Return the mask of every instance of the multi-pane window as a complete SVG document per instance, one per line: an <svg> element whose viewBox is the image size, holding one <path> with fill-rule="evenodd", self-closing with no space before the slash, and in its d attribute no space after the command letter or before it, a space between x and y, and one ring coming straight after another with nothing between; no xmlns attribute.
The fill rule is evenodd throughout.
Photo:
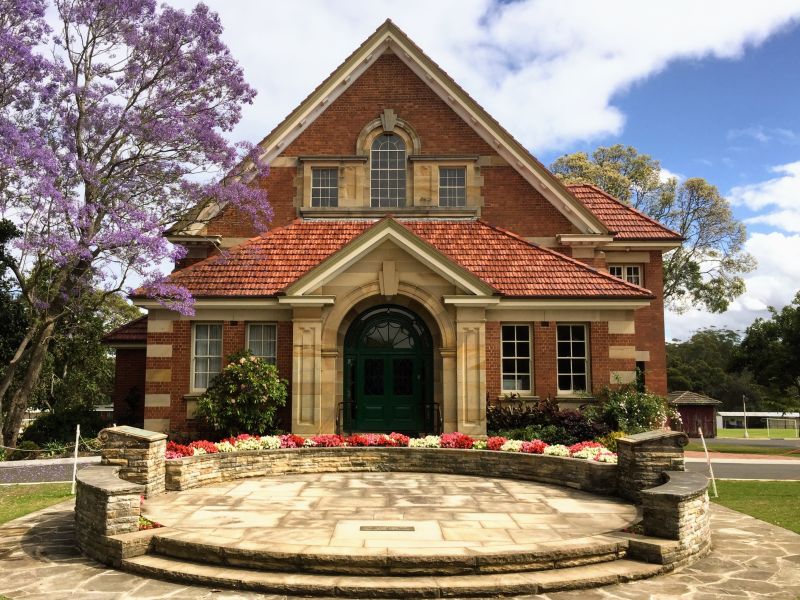
<svg viewBox="0 0 800 600"><path fill-rule="evenodd" d="M311 205L314 207L338 207L338 168L318 168L314 167L312 170L311 195Z"/></svg>
<svg viewBox="0 0 800 600"><path fill-rule="evenodd" d="M193 389L203 390L207 388L211 380L221 371L222 363L222 325L218 323L195 323L194 329L193 366Z"/></svg>
<svg viewBox="0 0 800 600"><path fill-rule="evenodd" d="M439 204L443 207L466 207L466 168L462 167L439 167Z"/></svg>
<svg viewBox="0 0 800 600"><path fill-rule="evenodd" d="M501 367L502 391L527 392L532 391L531 380L531 344L530 327L526 325L504 324L501 328Z"/></svg>
<svg viewBox="0 0 800 600"><path fill-rule="evenodd" d="M582 324L557 324L557 380L559 393L571 393L584 392L588 390L588 360L587 327Z"/></svg>
<svg viewBox="0 0 800 600"><path fill-rule="evenodd" d="M373 142L371 150L371 207L404 207L406 196L406 151L405 144L402 138L395 134L384 134L378 136Z"/></svg>
<svg viewBox="0 0 800 600"><path fill-rule="evenodd" d="M248 324L247 341L248 348L253 355L261 357L272 364L276 364L277 350L277 333L275 324L259 323Z"/></svg>
<svg viewBox="0 0 800 600"><path fill-rule="evenodd" d="M640 265L626 265L617 264L613 265L609 265L609 273L614 276L636 285L642 285L641 273L641 269Z"/></svg>

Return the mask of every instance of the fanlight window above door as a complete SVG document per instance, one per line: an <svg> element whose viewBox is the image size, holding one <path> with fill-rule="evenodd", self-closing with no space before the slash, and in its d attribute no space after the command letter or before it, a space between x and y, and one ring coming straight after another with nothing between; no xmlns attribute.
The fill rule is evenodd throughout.
<svg viewBox="0 0 800 600"><path fill-rule="evenodd" d="M362 343L364 347L379 349L412 349L415 347L414 338L411 332L404 326L396 322L387 320L375 324L367 329L363 334Z"/></svg>

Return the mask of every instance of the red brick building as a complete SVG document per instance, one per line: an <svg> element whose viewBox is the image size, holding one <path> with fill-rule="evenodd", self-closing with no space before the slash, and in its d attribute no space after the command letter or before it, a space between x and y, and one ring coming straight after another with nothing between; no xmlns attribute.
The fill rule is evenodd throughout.
<svg viewBox="0 0 800 600"><path fill-rule="evenodd" d="M267 188L275 213L270 231L259 233L233 207L203 205L168 233L172 241L188 246L189 254L170 277L188 288L196 298L196 316L183 317L142 296L133 300L149 312L145 333L138 334L144 349L143 424L147 429L180 431L191 428L196 399L230 353L246 347L274 362L292 385L285 425L298 434L337 430L429 432L440 429L484 434L486 402L512 393L526 399L553 397L566 406L583 405L605 386L632 382L639 368L649 389L666 394L662 254L680 245L680 236L590 185L564 186L391 22L386 22L258 145L271 173L250 183ZM118 396L142 376L141 357L118 354Z"/></svg>

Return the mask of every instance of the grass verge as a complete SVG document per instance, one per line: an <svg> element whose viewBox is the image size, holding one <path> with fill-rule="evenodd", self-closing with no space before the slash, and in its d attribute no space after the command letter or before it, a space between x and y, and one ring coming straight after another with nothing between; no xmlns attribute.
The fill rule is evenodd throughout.
<svg viewBox="0 0 800 600"><path fill-rule="evenodd" d="M797 439L797 432L793 429L783 429L773 428L769 430L765 428L761 429L748 428L748 432L749 438L756 439L783 439L790 438ZM741 429L717 429L717 438L740 439L745 439L745 431L742 427Z"/></svg>
<svg viewBox="0 0 800 600"><path fill-rule="evenodd" d="M737 481L725 480L717 482L719 498L712 498L712 501L732 509L795 532L800 534L800 513L797 509L797 503L800 496L800 481Z"/></svg>
<svg viewBox="0 0 800 600"><path fill-rule="evenodd" d="M758 454L765 455L777 455L793 457L800 459L800 451L783 447L759 446L753 445L753 446L734 444L722 444L716 443L712 446L709 446L709 453L713 456L714 453ZM691 451L703 452L703 447L701 442L691 440L684 450Z"/></svg>
<svg viewBox="0 0 800 600"><path fill-rule="evenodd" d="M17 518L65 500L71 497L71 483L42 483L30 485L8 485L0 486L0 525Z"/></svg>

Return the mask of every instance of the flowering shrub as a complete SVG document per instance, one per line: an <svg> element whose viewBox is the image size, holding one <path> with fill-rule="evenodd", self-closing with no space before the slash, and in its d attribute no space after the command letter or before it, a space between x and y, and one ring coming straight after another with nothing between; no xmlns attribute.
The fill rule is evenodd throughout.
<svg viewBox="0 0 800 600"><path fill-rule="evenodd" d="M570 456L569 447L559 444L554 445L550 445L542 451L544 455L566 457Z"/></svg>
<svg viewBox="0 0 800 600"><path fill-rule="evenodd" d="M281 448L292 448L303 447L305 441L303 437L295 434L287 434L279 436Z"/></svg>
<svg viewBox="0 0 800 600"><path fill-rule="evenodd" d="M674 407L669 406L665 398L649 392L636 390L635 385L627 385L614 390L606 388L601 394L602 400L598 405L594 405L588 408L587 412L591 418L603 422L614 431L623 431L632 434L655 429L659 429L680 418L679 414Z"/></svg>
<svg viewBox="0 0 800 600"><path fill-rule="evenodd" d="M410 439L408 443L408 447L421 448L441 448L441 438L438 436L427 436L423 438Z"/></svg>
<svg viewBox="0 0 800 600"><path fill-rule="evenodd" d="M606 449L601 449L598 453L594 455L593 460L597 462L609 463L613 464L617 464L618 460L617 454Z"/></svg>
<svg viewBox="0 0 800 600"><path fill-rule="evenodd" d="M339 447L343 445L344 441L342 437L338 435L332 434L325 434L321 435L317 435L310 438L314 443L315 446L320 447Z"/></svg>
<svg viewBox="0 0 800 600"><path fill-rule="evenodd" d="M273 427L274 418L278 408L285 405L287 393L287 382L279 377L276 366L246 351L228 357L229 361L220 374L213 379L205 393L198 399L197 416L217 431L234 435L242 431L250 431L263 434Z"/></svg>
<svg viewBox="0 0 800 600"><path fill-rule="evenodd" d="M487 441L487 450L499 451L506 442L508 438L502 437L489 437Z"/></svg>
<svg viewBox="0 0 800 600"><path fill-rule="evenodd" d="M216 443L205 440L192 441L188 446L172 442L168 443L165 455L168 461L196 455L254 450L271 450L308 447L392 447L474 449L568 457L617 464L617 455L601 444L593 441L581 442L568 447L564 445L550 445L537 439L531 441L494 437L483 440L476 440L465 434L455 432L442 435L411 439L400 433L382 434L355 434L347 437L331 434L324 434L307 437L294 434L257 436L244 434L224 439Z"/></svg>
<svg viewBox="0 0 800 600"><path fill-rule="evenodd" d="M507 440L500 448L501 451L512 452L521 452L523 447L524 441L520 440Z"/></svg>
<svg viewBox="0 0 800 600"><path fill-rule="evenodd" d="M538 454L542 454L548 446L548 444L540 440L524 441L521 448L521 452L525 453Z"/></svg>
<svg viewBox="0 0 800 600"><path fill-rule="evenodd" d="M458 432L442 434L441 439L441 448L446 448L469 449L473 448L475 440L468 435Z"/></svg>
<svg viewBox="0 0 800 600"><path fill-rule="evenodd" d="M193 449L194 455L201 454L210 454L217 453L218 449L214 443L204 440L200 440L198 441L194 441L189 444L189 447Z"/></svg>

